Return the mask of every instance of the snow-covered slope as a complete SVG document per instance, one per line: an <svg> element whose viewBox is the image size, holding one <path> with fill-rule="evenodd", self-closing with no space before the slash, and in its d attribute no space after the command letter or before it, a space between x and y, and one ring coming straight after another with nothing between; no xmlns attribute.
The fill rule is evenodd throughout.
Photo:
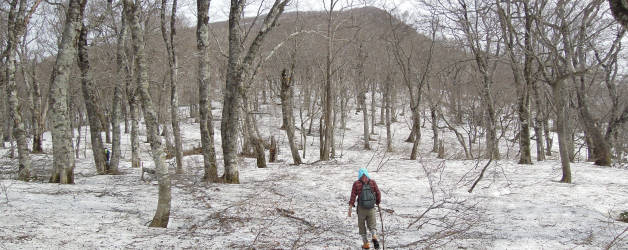
<svg viewBox="0 0 628 250"><path fill-rule="evenodd" d="M374 150L361 150L361 114L350 113L349 130L337 130L338 158L328 162L318 162L318 140L316 135L308 138L306 165L292 166L285 132L278 129L280 118L275 111L272 116L259 117L263 135L276 135L281 144L280 163L270 163L267 169L256 169L254 159L241 158L240 185L202 183L202 156L189 156L184 159L185 174L173 176L172 209L169 227L165 229L147 228L157 204L157 181L141 182L139 169L130 169L128 136L124 135L122 174L101 176L95 174L89 150L80 152L74 185L46 184L52 161L51 155L33 155L34 169L40 180L28 183L7 179L16 162L7 158L8 150L0 149L0 165L4 174L0 184L0 248L15 249L63 248L68 249L120 248L141 249L236 249L246 248L267 249L357 249L360 243L357 226L357 216L347 217L349 193L359 167L367 167L382 191L383 234L387 248L412 249L431 247L450 249L594 249L606 247L628 224L614 221L618 213L628 210L628 173L626 169L599 167L586 163L572 164L574 184L560 184L560 164L555 158L532 165L518 165L514 160L501 160L490 166L473 193L466 192L486 162L452 159L440 160L431 152L431 131L424 129L421 144L421 158L415 161L408 160L411 144L403 142L409 130L404 122L394 124L394 153L384 153L385 129L377 126ZM200 145L198 125L188 121L183 125L185 149ZM456 153L454 136L446 134L448 156ZM628 240L619 240L614 249L628 249ZM220 156L220 131L216 129L216 147ZM145 166L153 165L147 155L142 156ZM142 150L146 155L149 146L142 144ZM51 152L51 144L45 144L46 150Z"/></svg>

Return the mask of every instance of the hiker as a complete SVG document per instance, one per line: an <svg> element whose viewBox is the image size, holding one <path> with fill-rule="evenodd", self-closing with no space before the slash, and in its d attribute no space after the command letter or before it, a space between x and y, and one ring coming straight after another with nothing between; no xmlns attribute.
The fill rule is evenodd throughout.
<svg viewBox="0 0 628 250"><path fill-rule="evenodd" d="M358 218L359 234L361 235L363 242L362 249L369 249L370 247L367 236L366 229L367 226L372 236L372 242L375 249L379 249L379 243L376 234L377 234L376 223L376 212L375 205L379 206L381 198L381 194L375 181L371 179L366 168L360 168L358 172L358 179L353 184L349 204L348 216L351 217L352 208L354 205L357 197L358 205L357 210Z"/></svg>
<svg viewBox="0 0 628 250"><path fill-rule="evenodd" d="M105 148L106 163L107 167L110 165L110 152L108 148Z"/></svg>

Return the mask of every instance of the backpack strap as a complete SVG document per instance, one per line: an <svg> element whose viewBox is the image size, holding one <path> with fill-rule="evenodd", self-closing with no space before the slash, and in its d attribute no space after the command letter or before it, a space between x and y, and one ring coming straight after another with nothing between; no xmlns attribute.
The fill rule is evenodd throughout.
<svg viewBox="0 0 628 250"><path fill-rule="evenodd" d="M370 184L370 179L367 179L367 181L365 184L361 179L357 180L360 181L360 182L363 186L368 184L369 186Z"/></svg>

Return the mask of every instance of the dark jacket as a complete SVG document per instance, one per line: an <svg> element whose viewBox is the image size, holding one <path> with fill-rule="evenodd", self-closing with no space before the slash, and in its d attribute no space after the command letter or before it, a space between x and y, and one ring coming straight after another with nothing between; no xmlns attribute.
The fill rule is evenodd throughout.
<svg viewBox="0 0 628 250"><path fill-rule="evenodd" d="M376 204L379 205L381 200L381 194L375 181L366 177L367 176L362 176L360 180L357 180L353 183L349 205L353 207L355 206L356 197L360 194L362 190L363 184L368 182L371 187L371 190L375 193L376 197Z"/></svg>

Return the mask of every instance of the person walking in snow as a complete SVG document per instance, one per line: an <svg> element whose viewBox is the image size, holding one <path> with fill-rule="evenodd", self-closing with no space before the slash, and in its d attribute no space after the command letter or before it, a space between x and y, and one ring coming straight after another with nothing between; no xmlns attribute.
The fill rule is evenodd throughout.
<svg viewBox="0 0 628 250"><path fill-rule="evenodd" d="M111 166L110 165L110 152L108 148L105 148L106 164L107 167Z"/></svg>
<svg viewBox="0 0 628 250"><path fill-rule="evenodd" d="M372 242L375 249L379 249L379 242L377 238L376 219L376 211L375 206L379 206L381 199L381 194L375 181L371 179L366 168L360 168L358 172L358 179L353 184L349 204L348 217L351 217L352 209L355 206L356 196L358 203L357 209L359 233L361 235L363 242L362 249L369 249L370 245L367 236L366 227L368 227L372 237Z"/></svg>

